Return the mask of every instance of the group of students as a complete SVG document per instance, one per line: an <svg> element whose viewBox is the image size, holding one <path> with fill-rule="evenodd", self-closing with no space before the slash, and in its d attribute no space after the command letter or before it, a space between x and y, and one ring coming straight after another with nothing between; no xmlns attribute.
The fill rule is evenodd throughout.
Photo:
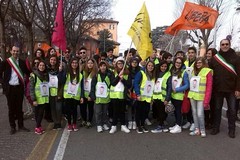
<svg viewBox="0 0 240 160"><path fill-rule="evenodd" d="M59 58L53 48L49 51L49 55L45 57L44 52L39 49L35 51L35 57L32 62L31 67L30 81L27 83L29 99L34 107L36 124L35 133L42 134L45 132L41 125L45 109L50 108L52 117L54 124L53 129L61 129L62 114L66 115L68 126L68 131L78 131L77 119L78 115L78 105L80 109L82 121L81 125L88 128L92 127L93 116L95 116L96 126L97 132L102 132L108 130L112 134L116 132L118 121L121 125L121 132L129 133L131 129L136 129L138 133L145 133L149 131L145 124L151 108L153 112L153 118L158 120L159 125L150 132L155 133L159 133L163 132L178 133L182 132L182 128L191 127L190 135L199 135L206 138L206 132L205 125L214 125L215 111L220 109L212 103L212 90L214 93L213 83L218 80L213 79L213 70L208 67L213 56L218 55L216 49L208 49L206 57L197 57L197 51L193 46L188 49L187 56L182 50L173 55L163 50L157 58L155 52L147 60L141 60L134 49L125 52L125 57L113 57L113 49L108 50L107 54L92 58L88 58L86 48L82 46L75 56L70 56L70 49L68 48L63 57ZM172 104L175 108L174 113L176 121L175 125L171 127L164 124L168 115L165 110L166 106ZM184 115L182 111L184 98L190 100L191 106L190 112ZM188 122L183 126L184 117ZM213 132L219 131L219 128L214 128ZM231 111L227 114L233 116ZM111 127L109 124L109 118L111 122ZM235 136L235 129L233 125L234 131L234 138ZM207 118L207 124L204 123Z"/></svg>

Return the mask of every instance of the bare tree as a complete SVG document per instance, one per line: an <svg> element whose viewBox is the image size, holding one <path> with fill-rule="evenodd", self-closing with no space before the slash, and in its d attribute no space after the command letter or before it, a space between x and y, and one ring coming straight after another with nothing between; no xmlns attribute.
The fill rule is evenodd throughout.
<svg viewBox="0 0 240 160"><path fill-rule="evenodd" d="M11 17L19 22L26 27L27 33L28 31L27 44L27 51L30 51L30 53L33 53L34 47L34 39L33 24L35 9L36 3L37 5L37 0L12 0L11 3L10 7L10 11L9 13ZM32 58L31 56L30 58Z"/></svg>
<svg viewBox="0 0 240 160"><path fill-rule="evenodd" d="M0 40L1 56L4 60L6 57L6 38L5 27L5 23L7 15L8 10L9 8L10 0L1 0L0 3L0 35L1 33L0 38L1 38Z"/></svg>

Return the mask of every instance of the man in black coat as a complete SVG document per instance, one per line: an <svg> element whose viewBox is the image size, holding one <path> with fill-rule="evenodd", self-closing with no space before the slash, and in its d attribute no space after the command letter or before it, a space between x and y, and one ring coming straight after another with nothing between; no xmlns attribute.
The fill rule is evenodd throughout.
<svg viewBox="0 0 240 160"><path fill-rule="evenodd" d="M23 122L23 114L22 107L24 92L24 74L30 75L28 74L30 74L28 69L27 68L25 61L19 59L19 48L15 46L13 46L11 50L11 52L12 56L9 58L3 61L0 65L0 82L2 83L5 94L7 99L9 120L10 126L11 127L10 134L15 134L16 132L16 127L15 120L18 120L18 130L21 131L29 132L29 129L25 128Z"/></svg>
<svg viewBox="0 0 240 160"><path fill-rule="evenodd" d="M226 98L228 107L227 115L228 119L228 127L229 131L228 134L230 138L235 138L235 134L236 108L236 99L240 94L240 63L239 58L231 47L231 42L227 39L223 39L220 43L220 49L219 53L214 56L211 60L210 64L209 65L212 70L213 68L213 85L215 96L215 109L213 129L211 133L213 135L214 135L218 134L220 130L219 131L221 121L221 117L223 102L224 98Z"/></svg>

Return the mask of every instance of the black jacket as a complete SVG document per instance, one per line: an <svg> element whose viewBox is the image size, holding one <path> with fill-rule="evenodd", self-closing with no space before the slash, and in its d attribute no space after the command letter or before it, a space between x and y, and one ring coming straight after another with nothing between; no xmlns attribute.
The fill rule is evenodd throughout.
<svg viewBox="0 0 240 160"><path fill-rule="evenodd" d="M9 81L10 81L12 69L8 62L5 59L4 61L0 63L0 83L4 84L3 85L3 89L7 95L8 93ZM19 66L22 71L22 72L28 76L30 75L30 71L27 68L25 61L24 61L20 59L19 60ZM19 82L22 87L24 86L24 83L23 85L21 81L19 78Z"/></svg>
<svg viewBox="0 0 240 160"><path fill-rule="evenodd" d="M234 67L236 72L237 72L237 75L234 74L229 71L218 62L217 62L215 58L213 57L210 62L209 65L210 68L213 69L213 85L214 91L221 92L227 92L240 91L240 59L236 54L234 50L230 48L229 51L225 52L224 52L220 50L219 53L226 61Z"/></svg>

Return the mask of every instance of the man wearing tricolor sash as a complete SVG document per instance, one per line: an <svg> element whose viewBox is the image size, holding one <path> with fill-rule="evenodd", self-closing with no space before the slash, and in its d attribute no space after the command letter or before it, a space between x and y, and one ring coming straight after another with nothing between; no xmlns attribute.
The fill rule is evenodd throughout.
<svg viewBox="0 0 240 160"><path fill-rule="evenodd" d="M227 115L228 119L228 127L229 131L228 134L230 138L235 138L235 134L236 108L236 99L240 94L240 60L233 49L232 50L230 40L226 39L222 39L220 43L220 51L214 56L209 64L210 68L213 69L213 92L215 92L215 109L213 129L211 133L213 135L219 134L219 130L221 121L221 117L223 102L224 98L226 98L228 107Z"/></svg>
<svg viewBox="0 0 240 160"><path fill-rule="evenodd" d="M0 70L0 80L3 84L3 88L7 99L9 120L10 126L11 127L10 134L12 134L16 133L16 127L15 120L18 120L18 130L21 131L29 132L29 130L28 129L24 127L23 120L23 114L22 107L24 92L24 74L28 75L30 74L25 62L23 60L19 59L19 48L15 46L13 46L11 50L11 52L12 56L8 58L1 63Z"/></svg>

